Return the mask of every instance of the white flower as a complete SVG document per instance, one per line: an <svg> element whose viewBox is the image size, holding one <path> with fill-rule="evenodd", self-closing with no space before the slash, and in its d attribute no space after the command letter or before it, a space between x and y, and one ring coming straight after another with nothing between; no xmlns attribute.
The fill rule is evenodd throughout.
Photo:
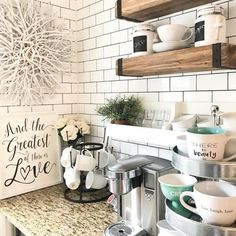
<svg viewBox="0 0 236 236"><path fill-rule="evenodd" d="M67 123L67 119L65 118L61 118L58 120L57 121L55 125L55 128L58 129L63 128Z"/></svg>
<svg viewBox="0 0 236 236"><path fill-rule="evenodd" d="M71 119L67 121L67 125L71 125L75 126L76 125L76 121L72 119Z"/></svg>
<svg viewBox="0 0 236 236"><path fill-rule="evenodd" d="M90 127L84 122L80 122L80 128L82 135L87 134L91 133L90 132Z"/></svg>
<svg viewBox="0 0 236 236"><path fill-rule="evenodd" d="M62 130L61 131L61 135L64 141L75 140L77 138L78 128L72 125L66 125L66 127Z"/></svg>

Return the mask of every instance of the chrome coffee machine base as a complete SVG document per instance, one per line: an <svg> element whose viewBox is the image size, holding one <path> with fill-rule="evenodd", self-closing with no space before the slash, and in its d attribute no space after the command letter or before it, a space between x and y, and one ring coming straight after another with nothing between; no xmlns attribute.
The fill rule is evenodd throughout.
<svg viewBox="0 0 236 236"><path fill-rule="evenodd" d="M118 222L124 221L131 222L131 226L136 225L147 232L147 235L156 236L158 235L156 224L157 221L165 218L165 207L164 197L160 190L160 186L158 179L160 176L176 172L171 165L170 161L165 160L151 156L141 155L137 155L126 159L120 160L116 163L107 167L106 172L110 191L117 196ZM125 234L116 234L119 235L127 235Z"/></svg>
<svg viewBox="0 0 236 236"><path fill-rule="evenodd" d="M121 221L117 223L109 226L104 230L104 236L145 236L147 235L146 231L141 228L137 225L134 225L127 221Z"/></svg>

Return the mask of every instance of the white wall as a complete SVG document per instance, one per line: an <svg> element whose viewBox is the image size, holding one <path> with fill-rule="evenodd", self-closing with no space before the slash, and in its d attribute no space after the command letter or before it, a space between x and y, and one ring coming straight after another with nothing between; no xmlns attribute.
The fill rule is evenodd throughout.
<svg viewBox="0 0 236 236"><path fill-rule="evenodd" d="M65 63L65 67L58 75L58 80L61 81L62 87L54 96L46 96L44 103L32 106L20 106L20 101L14 104L0 94L0 111L2 114L6 113L19 112L54 111L60 114L73 115L79 114L88 120L92 126L92 139L96 141L102 141L104 123L101 117L96 114L95 107L104 103L106 98L112 97L118 94L136 94L142 98L147 104L150 101L164 101L199 102L204 103L213 102L217 103L222 102L236 102L236 71L227 71L191 73L138 78L134 77L120 77L115 75L115 65L117 58L129 56L131 52L131 34L133 23L115 19L115 15L114 8L115 0L39 0L42 8L46 8L51 7L51 11L55 13L64 24L64 29L73 33L71 37L74 53L71 58ZM148 147L134 143L130 144L124 142L112 141L116 151L126 154L144 153L162 156L169 153L167 150L159 149L155 147ZM156 26L168 23L181 23L193 28L196 17L196 9L192 9L156 19L152 21ZM222 0L215 3L222 5L226 11L228 31L228 42L236 44L236 0Z"/></svg>
<svg viewBox="0 0 236 236"><path fill-rule="evenodd" d="M117 58L130 56L131 50L131 35L132 27L136 24L129 22L115 19L114 12L114 8L115 0L78 0L78 18L77 31L78 47L79 97L77 111L91 121L93 140L101 141L103 134L103 127L104 123L94 110L96 106L104 103L106 98L112 97L118 94L136 94L142 98L145 102L154 101L163 101L198 102L203 103L236 102L236 71L228 71L189 73L136 78L137 77L120 77L115 75L115 65ZM121 155L130 154L143 153L162 156L167 155L171 156L170 151L153 147L148 147L134 143L130 144L123 142L114 141L115 150L122 153ZM195 8L150 21L157 26L168 23L178 23L187 25L189 27L194 27L197 12ZM236 44L236 0L230 1L225 0L216 2L224 7L226 13L228 30L227 35L229 43Z"/></svg>

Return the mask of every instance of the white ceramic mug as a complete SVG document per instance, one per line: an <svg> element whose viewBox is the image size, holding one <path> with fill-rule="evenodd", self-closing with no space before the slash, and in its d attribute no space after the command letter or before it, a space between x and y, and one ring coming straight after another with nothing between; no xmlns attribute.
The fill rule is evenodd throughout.
<svg viewBox="0 0 236 236"><path fill-rule="evenodd" d="M214 128L208 127L195 127L193 128L189 128L187 131L187 140L188 154L190 158L201 160L215 161L219 161L223 160L224 156L225 146L227 142L236 137L227 137L222 129L218 127ZM234 156L226 158L229 160L234 158Z"/></svg>
<svg viewBox="0 0 236 236"><path fill-rule="evenodd" d="M113 154L102 149L103 150L99 150L98 153L97 161L99 170L101 168L105 168L107 165L112 164L116 162L116 159L114 155Z"/></svg>
<svg viewBox="0 0 236 236"><path fill-rule="evenodd" d="M66 168L73 166L75 163L76 157L78 153L78 151L77 150L72 148L72 146L65 148L62 153L61 159L60 161L62 166Z"/></svg>
<svg viewBox="0 0 236 236"><path fill-rule="evenodd" d="M92 154L89 150L83 150L84 154L81 154L83 153L77 155L77 157L75 165L75 169L81 171L90 171L94 169L95 169L96 165L96 161Z"/></svg>
<svg viewBox="0 0 236 236"><path fill-rule="evenodd" d="M230 226L236 219L236 187L230 184L222 182L208 181L204 181L199 183L195 184L193 193L188 191L181 193L180 197L180 201L183 206L190 211L194 212L196 214L200 215L205 222L211 224L225 226ZM184 196L188 196L195 200L196 208L188 205L184 200Z"/></svg>
<svg viewBox="0 0 236 236"><path fill-rule="evenodd" d="M104 188L107 184L107 180L103 175L95 173L96 172L90 171L89 171L86 177L86 179L85 184L87 189L93 188L94 189L100 189Z"/></svg>
<svg viewBox="0 0 236 236"><path fill-rule="evenodd" d="M197 116L195 115L185 115L181 116L177 118L171 123L172 127L173 130L176 131L184 132L185 131L189 128L194 127L196 122Z"/></svg>
<svg viewBox="0 0 236 236"><path fill-rule="evenodd" d="M193 35L193 30L192 30L184 25L178 24L166 24L168 25L163 25L158 27L157 29L158 35L162 42L177 41L186 41L190 39Z"/></svg>
<svg viewBox="0 0 236 236"><path fill-rule="evenodd" d="M64 173L64 177L66 185L68 188L74 190L78 188L80 184L81 180L80 179L80 172L76 170L75 169L70 167L71 168L66 168L65 172Z"/></svg>

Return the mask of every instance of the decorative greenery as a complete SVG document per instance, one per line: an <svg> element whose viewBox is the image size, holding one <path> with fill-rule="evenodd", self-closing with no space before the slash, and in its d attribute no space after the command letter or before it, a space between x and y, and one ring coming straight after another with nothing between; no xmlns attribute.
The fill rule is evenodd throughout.
<svg viewBox="0 0 236 236"><path fill-rule="evenodd" d="M109 99L107 99L107 104L104 105L97 108L96 111L101 115L105 117L105 119L111 119L112 123L117 120L125 120L129 122L130 124L134 124L137 120L139 115L143 110L141 102L139 98L134 96L129 96L131 97L127 97L121 98L123 97L117 97Z"/></svg>

